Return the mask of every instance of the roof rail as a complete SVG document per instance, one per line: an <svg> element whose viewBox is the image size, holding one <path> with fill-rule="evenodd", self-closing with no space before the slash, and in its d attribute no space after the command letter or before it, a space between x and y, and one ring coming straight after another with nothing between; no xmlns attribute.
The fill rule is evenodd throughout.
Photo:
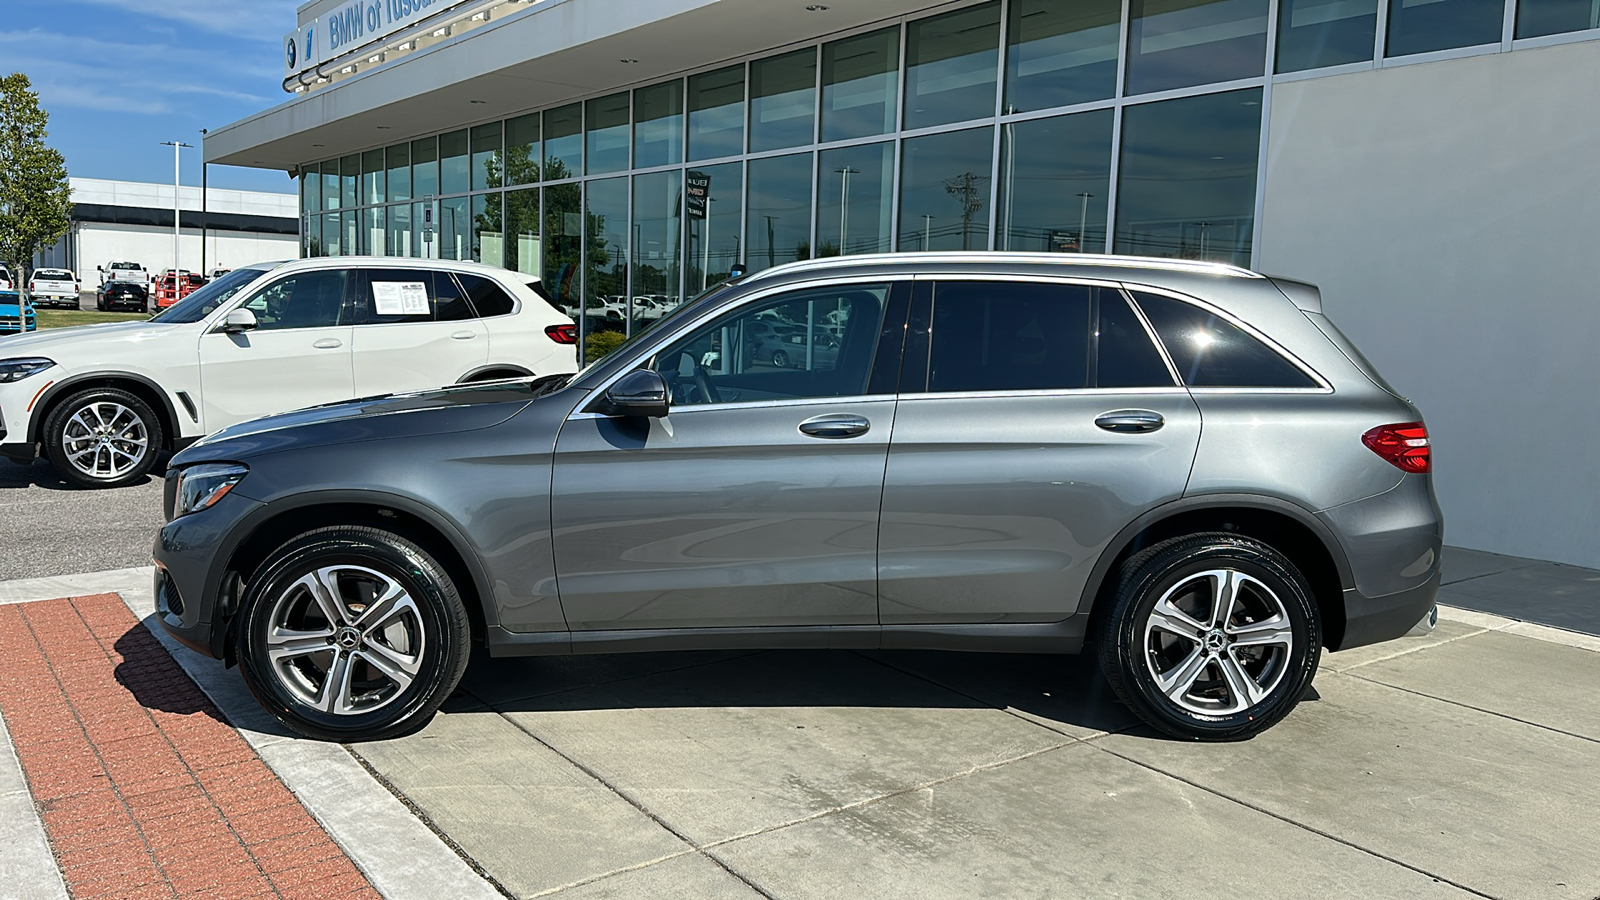
<svg viewBox="0 0 1600 900"><path fill-rule="evenodd" d="M1090 267L1123 267L1219 274L1233 277L1262 278L1259 274L1231 264L1194 260L1097 254L1075 254L999 251L936 251L869 254L818 258L782 264L750 275L747 283L800 271L821 270L837 267L890 263L901 264L926 263L955 264L966 263L1021 262Z"/></svg>

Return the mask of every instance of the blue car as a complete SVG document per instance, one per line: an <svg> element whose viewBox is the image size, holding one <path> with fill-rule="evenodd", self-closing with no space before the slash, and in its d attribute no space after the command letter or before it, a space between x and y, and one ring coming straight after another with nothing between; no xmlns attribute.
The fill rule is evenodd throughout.
<svg viewBox="0 0 1600 900"><path fill-rule="evenodd" d="M12 290L0 290L0 336L38 330L33 304L25 300L19 292Z"/></svg>

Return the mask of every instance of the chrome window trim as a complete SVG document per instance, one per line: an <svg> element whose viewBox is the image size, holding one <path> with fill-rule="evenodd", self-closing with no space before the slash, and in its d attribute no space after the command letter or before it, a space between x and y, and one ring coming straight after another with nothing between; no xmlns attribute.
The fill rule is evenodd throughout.
<svg viewBox="0 0 1600 900"><path fill-rule="evenodd" d="M1188 386L1180 377L1178 382L1193 391L1222 390L1233 392L1240 391L1263 391L1282 392L1286 391L1331 393L1333 389L1331 383L1279 343L1236 316L1198 298L1167 288L1123 282L1122 286L1127 290L1135 308L1143 315L1132 295L1134 291L1156 294L1195 306L1228 322L1253 337L1310 378L1319 386L1314 388L1244 386L1238 387L1212 386ZM1165 351L1164 343L1158 340L1157 345Z"/></svg>
<svg viewBox="0 0 1600 900"><path fill-rule="evenodd" d="M671 414L676 415L706 411L740 410L814 406L847 403L874 403L899 400L893 394L871 394L867 395L851 395L842 397L802 398L740 402L733 401L711 404L700 404L671 407ZM574 412L567 417L567 421L625 418L596 412Z"/></svg>
<svg viewBox="0 0 1600 900"><path fill-rule="evenodd" d="M860 275L820 279L770 286L754 292L731 303L708 311L668 333L656 337L653 343L636 349L633 356L625 361L617 373L590 391L593 396L600 397L618 380L637 369L642 361L652 359L659 350L703 325L725 314L731 313L773 296L787 292L843 285L870 285L913 281L912 273L896 273L891 275L865 277ZM759 401L749 403L730 403L698 405L684 408L747 407ZM838 402L848 398L836 397L832 398L798 398L788 401L769 401L773 403L807 400ZM581 413L576 412L566 417L569 421ZM858 399L866 395L846 395Z"/></svg>
<svg viewBox="0 0 1600 900"><path fill-rule="evenodd" d="M1119 294L1141 324L1149 341L1153 344L1166 367L1173 384L1180 389L1187 390L1182 378L1168 352L1142 310L1124 285L1119 285ZM1096 339L1098 342L1099 336L1097 331Z"/></svg>
<svg viewBox="0 0 1600 900"><path fill-rule="evenodd" d="M1146 387L1142 388L1068 388L943 392L918 392L899 395L898 399L905 401L943 399L979 399L1022 398L1120 396L1129 395L1152 396L1188 396L1188 390L1181 387L1167 387L1163 388Z"/></svg>

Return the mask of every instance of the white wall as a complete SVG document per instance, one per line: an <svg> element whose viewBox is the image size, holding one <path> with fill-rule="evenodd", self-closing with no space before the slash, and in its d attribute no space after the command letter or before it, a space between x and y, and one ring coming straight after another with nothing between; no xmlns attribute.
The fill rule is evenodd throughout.
<svg viewBox="0 0 1600 900"><path fill-rule="evenodd" d="M1600 224L1600 42L1589 42L1284 83L1273 87L1262 233L1256 268L1320 283L1329 313L1392 382L1422 408L1435 441L1436 479L1450 544L1600 568L1600 281L1595 262Z"/></svg>
<svg viewBox="0 0 1600 900"><path fill-rule="evenodd" d="M79 226L78 274L86 290L97 281L95 269L114 260L130 260L143 264L153 275L172 266L173 252L172 230L168 228L98 223L84 223ZM205 267L207 271L218 267L231 268L262 261L299 258L299 242L297 236L239 233L221 233L210 229L207 239ZM179 248L181 267L198 272L201 264L200 230L186 228L182 231Z"/></svg>

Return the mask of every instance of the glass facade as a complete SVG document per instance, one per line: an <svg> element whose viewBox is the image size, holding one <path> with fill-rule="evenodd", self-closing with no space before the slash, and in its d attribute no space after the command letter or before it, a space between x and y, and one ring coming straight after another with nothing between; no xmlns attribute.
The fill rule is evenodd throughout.
<svg viewBox="0 0 1600 900"><path fill-rule="evenodd" d="M1418 53L1502 43L1507 20L1502 0L1003 0L989 0L669 79L303 165L300 185L306 255L373 254L479 260L539 278L548 294L579 321L584 357L606 352L741 265L753 270L813 256L927 250L1129 253L1251 264L1261 138L1270 73L1304 73ZM1600 28L1596 0L1521 0L1514 13L1516 38Z"/></svg>

